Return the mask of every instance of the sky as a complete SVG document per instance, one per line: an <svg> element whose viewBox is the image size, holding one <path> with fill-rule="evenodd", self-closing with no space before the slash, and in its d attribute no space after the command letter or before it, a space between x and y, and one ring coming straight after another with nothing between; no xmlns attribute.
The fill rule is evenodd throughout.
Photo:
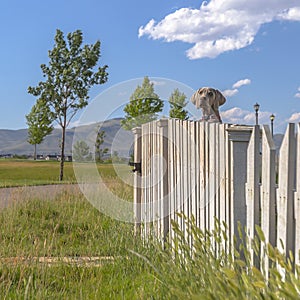
<svg viewBox="0 0 300 300"><path fill-rule="evenodd" d="M48 63L48 51L53 48L56 29L60 29L66 34L79 29L83 31L84 43L90 44L100 39L101 49L100 66L108 65L108 80L105 84L93 87L90 91L90 102L96 101L98 105L94 112L99 120L112 116L129 100L130 94L146 75L152 80L156 90L166 85L165 93L161 97L167 100L170 87L185 89L188 99L199 87L208 86L220 90L226 97L227 101L220 109L223 121L236 124L254 124L255 118L253 106L257 101L260 105L259 118L260 124L270 124L270 114L275 114L274 128L275 132L284 132L288 122L300 122L300 0L219 0L203 1L181 0L169 1L155 0L149 1L131 0L127 1L115 0L106 1L88 0L59 0L45 1L35 0L19 1L0 1L0 31L1 37L0 60L0 88L1 92L0 129L18 129L27 127L25 118L36 101L35 97L27 93L28 86L35 86L43 79L40 65ZM78 113L73 124L86 113L87 109ZM194 118L200 118L202 112L193 110ZM114 90L114 98L107 97Z"/></svg>

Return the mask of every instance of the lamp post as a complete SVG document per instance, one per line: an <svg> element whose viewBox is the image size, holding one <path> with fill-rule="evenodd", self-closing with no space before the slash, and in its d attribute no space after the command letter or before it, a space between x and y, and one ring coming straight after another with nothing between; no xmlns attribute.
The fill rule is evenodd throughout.
<svg viewBox="0 0 300 300"><path fill-rule="evenodd" d="M272 114L270 115L271 127L271 132L273 138L274 133L273 129L275 116L276 115Z"/></svg>
<svg viewBox="0 0 300 300"><path fill-rule="evenodd" d="M258 113L260 106L257 102L256 104L255 102L254 107L256 119L256 125L258 125Z"/></svg>

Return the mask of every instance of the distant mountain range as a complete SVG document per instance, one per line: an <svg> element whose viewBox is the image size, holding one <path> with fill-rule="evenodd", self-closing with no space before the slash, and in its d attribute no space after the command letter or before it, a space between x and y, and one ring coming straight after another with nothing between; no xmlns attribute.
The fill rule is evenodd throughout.
<svg viewBox="0 0 300 300"><path fill-rule="evenodd" d="M129 156L129 151L132 146L133 138L131 131L125 131L120 125L121 118L117 118L94 124L81 126L74 128L67 129L66 134L66 139L65 154L70 156L71 152L74 134L76 128L76 137L83 140L87 141L89 137L95 135L96 126L101 126L101 130L105 130L105 137L102 147L112 149L113 151L117 151L120 156L127 157ZM27 142L28 136L28 130L24 129L14 130L0 129L0 154L32 155L35 147ZM37 153L41 155L60 154L61 128L56 129L56 127L51 134L45 138L43 142L39 145L37 145ZM118 142L114 141L117 136Z"/></svg>
<svg viewBox="0 0 300 300"><path fill-rule="evenodd" d="M125 157L129 157L133 141L133 135L130 131L126 131L122 128L120 123L122 119L121 118L117 118L94 124L81 126L76 128L76 137L86 141L94 134L96 126L97 125L101 126L101 130L105 130L105 137L103 147L113 151L117 151L120 156ZM33 155L34 146L29 144L27 141L28 135L27 129L14 130L0 129L0 154ZM52 133L48 136L45 139L41 144L37 146L37 152L42 155L59 154L60 150L59 143L61 139L61 129L54 129ZM70 156L71 152L75 128L70 129L67 129L66 136L66 141L65 154ZM274 142L277 149L279 149L283 138L283 134L276 134L274 137Z"/></svg>

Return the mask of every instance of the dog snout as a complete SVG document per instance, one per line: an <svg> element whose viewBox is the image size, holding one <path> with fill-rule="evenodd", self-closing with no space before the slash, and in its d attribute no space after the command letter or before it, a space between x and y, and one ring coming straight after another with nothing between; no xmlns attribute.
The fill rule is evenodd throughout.
<svg viewBox="0 0 300 300"><path fill-rule="evenodd" d="M207 98L205 97L203 97L199 99L199 107L204 108L209 106L208 103L209 103Z"/></svg>

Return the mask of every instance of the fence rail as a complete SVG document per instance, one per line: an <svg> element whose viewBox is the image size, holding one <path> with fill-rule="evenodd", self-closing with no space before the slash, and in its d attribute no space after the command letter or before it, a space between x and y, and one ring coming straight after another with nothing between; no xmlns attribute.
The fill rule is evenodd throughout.
<svg viewBox="0 0 300 300"><path fill-rule="evenodd" d="M188 217L194 216L196 224L202 230L214 230L215 218L227 224L229 240L225 246L228 250L233 241L233 237L238 235L238 222L246 229L251 239L255 236L255 225L260 225L268 242L287 254L291 251L297 263L300 263L299 251L300 247L300 136L295 133L295 124L289 123L280 149L278 167L276 163L276 149L268 126L249 126L222 124L194 121L185 121L174 119L164 119L145 124L134 130L135 138L134 162L141 162L141 172L135 174L135 190L134 195L136 226L136 231L146 237L153 234L163 240L174 235L171 226L171 220L178 222L181 229L186 230L184 221L178 217L177 212L182 212ZM298 123L298 133L300 128Z"/></svg>

